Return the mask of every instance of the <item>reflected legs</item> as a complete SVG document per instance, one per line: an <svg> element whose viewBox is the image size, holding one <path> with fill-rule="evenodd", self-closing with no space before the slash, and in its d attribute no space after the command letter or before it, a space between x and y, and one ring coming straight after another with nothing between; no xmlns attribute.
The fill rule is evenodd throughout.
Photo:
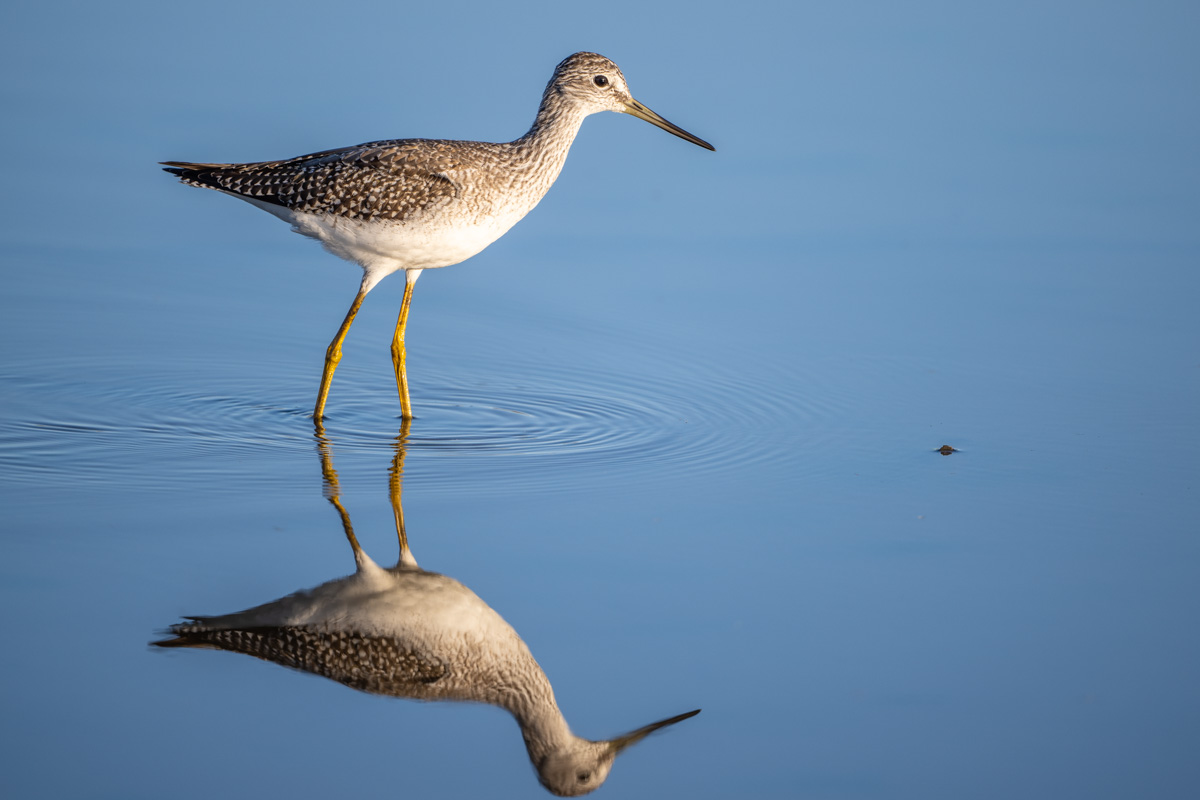
<svg viewBox="0 0 1200 800"><path fill-rule="evenodd" d="M319 429L317 435L318 452L320 457L325 497L336 509L342 522L344 533L353 550L356 563L361 566L364 561L365 556L355 535L349 515L340 500L341 492L337 474L333 466L331 447L329 442L324 437L323 430ZM317 426L321 426L318 419Z"/></svg>
<svg viewBox="0 0 1200 800"><path fill-rule="evenodd" d="M345 536L352 548L357 566L361 569L369 560L361 548L354 531L349 514L342 503L339 479L333 464L332 446L324 433L323 427L318 420L316 434L317 448L320 459L325 498L335 507L341 520ZM402 506L402 478L406 444L411 422L405 418L395 442L395 453L389 473L389 497L392 506L400 551L397 566L417 568L417 563L409 549Z"/></svg>
<svg viewBox="0 0 1200 800"><path fill-rule="evenodd" d="M403 465L406 448L406 440L409 434L411 421L407 418L402 420L400 432L396 439L395 447L396 451L389 474L389 495L393 511L400 552L400 557L398 563L416 567L416 562L409 550L402 506L402 483Z"/></svg>

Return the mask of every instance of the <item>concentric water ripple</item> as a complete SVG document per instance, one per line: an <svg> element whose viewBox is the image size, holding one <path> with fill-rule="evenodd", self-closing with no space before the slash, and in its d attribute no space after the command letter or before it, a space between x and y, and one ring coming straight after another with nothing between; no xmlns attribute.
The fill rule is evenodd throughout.
<svg viewBox="0 0 1200 800"><path fill-rule="evenodd" d="M657 370L640 371L526 363L509 364L499 379L484 361L457 365L458 374L487 376L467 383L422 374L414 384L415 419L406 442L405 487L476 493L650 481L661 475L701 478L765 463L791 464L788 474L819 468L821 448L830 446L828 420L847 408L849 399L832 391L828 376L789 374L787 367L744 358L708 361L708 365L737 363L724 371L704 365L675 366L664 356ZM0 470L8 481L43 483L65 480L156 489L174 487L212 472L250 477L258 489L272 481L271 467L311 456L316 445L308 406L268 401L265 396L307 401L313 389L311 375L294 372L228 377L215 362L134 377L119 367L97 376L94 366L41 363L1 376L13 413L0 423ZM325 435L345 468L369 461L377 471L391 461L399 430L398 406L389 377L342 368L331 397ZM50 377L79 374L78 384L64 385ZM196 392L194 386L221 383L221 392ZM356 451L380 456L354 460L347 456Z"/></svg>

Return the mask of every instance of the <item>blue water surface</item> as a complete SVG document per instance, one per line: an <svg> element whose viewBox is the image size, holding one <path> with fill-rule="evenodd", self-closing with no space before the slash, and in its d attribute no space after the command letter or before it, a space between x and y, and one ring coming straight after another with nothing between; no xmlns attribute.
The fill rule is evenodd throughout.
<svg viewBox="0 0 1200 800"><path fill-rule="evenodd" d="M415 421L403 438L388 348L403 286L395 277L372 292L350 334L329 401L325 438L343 502L364 548L383 564L397 556L389 477L399 453L408 539L420 564L465 583L517 629L542 666L574 731L598 740L695 707L704 711L621 755L604 797L1057 798L1189 797L1200 776L1200 640L1194 618L1200 603L1200 188L1199 12L1187 3L844 4L503 5L466 3L456 11L370 2L348 10L306 3L93 6L51 2L14 8L1 35L6 116L0 300L0 602L8 612L0 691L0 793L13 797L542 796L511 718L493 707L383 699L234 653L153 651L148 643L183 615L233 612L354 571L310 417L324 351L357 287L358 272L244 203L178 185L155 161L272 159L391 136L510 139L525 131L555 62L581 48L612 56L642 102L717 146L711 154L626 116L590 117L545 203L481 256L420 278L407 333Z"/></svg>

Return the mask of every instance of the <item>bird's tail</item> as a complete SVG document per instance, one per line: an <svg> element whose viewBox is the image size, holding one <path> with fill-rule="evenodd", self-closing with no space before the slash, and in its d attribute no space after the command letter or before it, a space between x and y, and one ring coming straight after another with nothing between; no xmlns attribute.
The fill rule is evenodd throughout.
<svg viewBox="0 0 1200 800"><path fill-rule="evenodd" d="M224 164L172 161L161 162L165 171L178 177L186 184L203 188L221 188L218 178L220 171L237 165Z"/></svg>
<svg viewBox="0 0 1200 800"><path fill-rule="evenodd" d="M191 162L173 161L158 162L163 166L165 171L175 174L182 174L186 172L196 172L209 170L229 168L236 165L231 164Z"/></svg>
<svg viewBox="0 0 1200 800"><path fill-rule="evenodd" d="M150 642L151 646L167 648L196 648L210 646L186 636L178 636L168 639L161 640Z"/></svg>
<svg viewBox="0 0 1200 800"><path fill-rule="evenodd" d="M200 617L186 617L189 621L172 625L167 631L172 637L150 642L151 646L167 648L219 648L218 644L214 642L214 634L221 630L205 624L208 618Z"/></svg>

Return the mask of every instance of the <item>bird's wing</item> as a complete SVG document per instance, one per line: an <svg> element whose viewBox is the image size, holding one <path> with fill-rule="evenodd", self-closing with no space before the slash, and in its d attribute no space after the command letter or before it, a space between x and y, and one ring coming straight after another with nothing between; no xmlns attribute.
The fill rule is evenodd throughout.
<svg viewBox="0 0 1200 800"><path fill-rule="evenodd" d="M189 185L216 189L251 200L275 204L294 211L336 215L360 220L383 219L402 221L449 202L459 195L463 185L453 176L462 168L462 151L441 140L388 140L310 154L282 161L235 164L216 164L172 161L162 162L167 170Z"/></svg>
<svg viewBox="0 0 1200 800"><path fill-rule="evenodd" d="M398 639L348 631L331 631L302 626L231 629L213 628L201 623L185 623L171 627L175 638L154 642L156 646L169 647L210 648L242 653L291 668L325 677L362 691L393 696L423 698L431 693L433 685L447 676L450 670L444 663L414 650Z"/></svg>

